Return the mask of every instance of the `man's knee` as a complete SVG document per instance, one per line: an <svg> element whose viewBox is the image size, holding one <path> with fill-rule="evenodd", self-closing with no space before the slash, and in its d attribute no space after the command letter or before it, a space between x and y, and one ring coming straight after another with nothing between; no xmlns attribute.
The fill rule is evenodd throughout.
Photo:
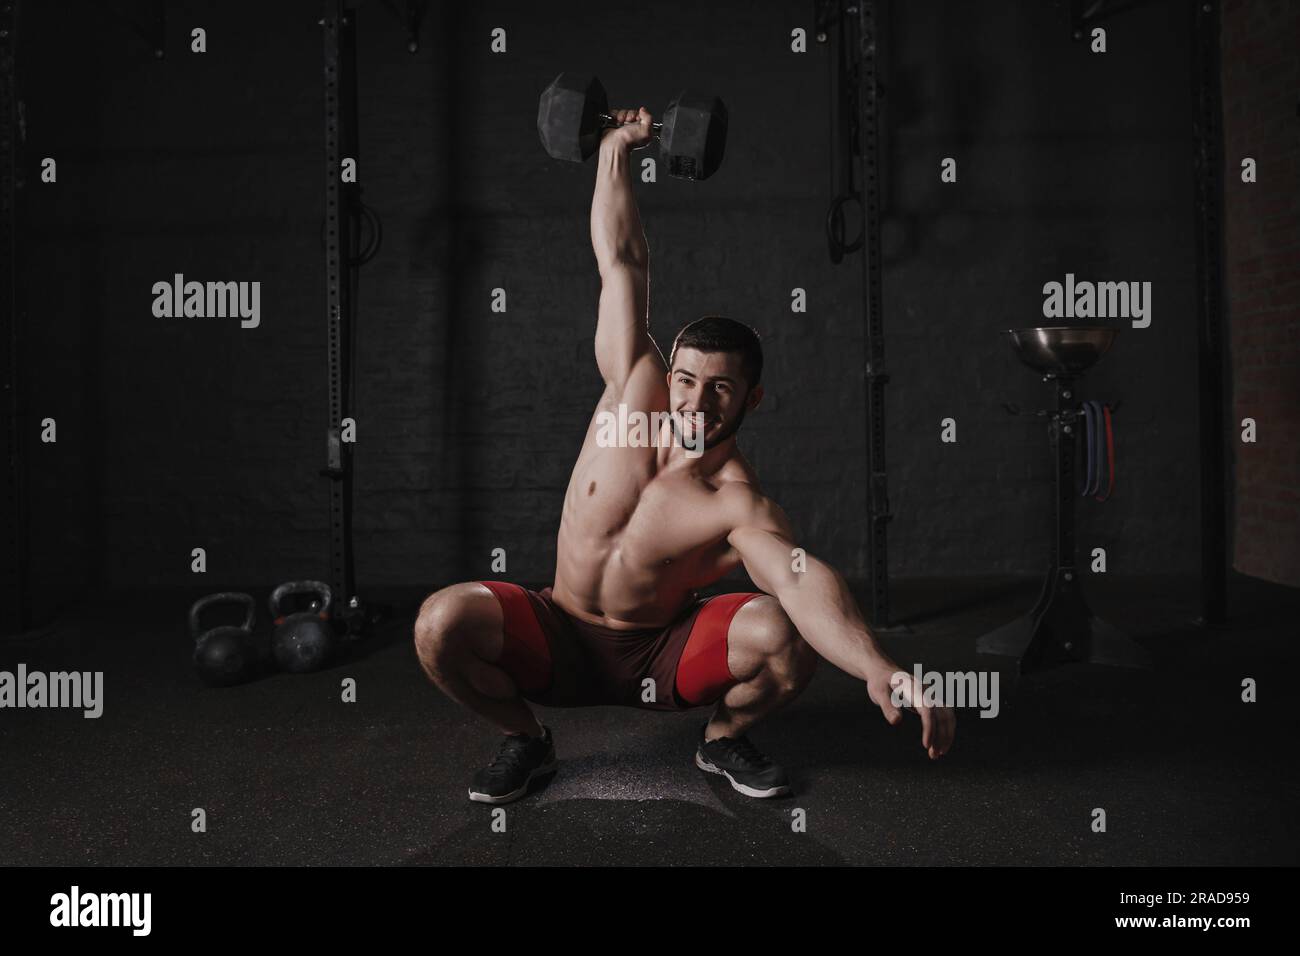
<svg viewBox="0 0 1300 956"><path fill-rule="evenodd" d="M792 628L791 632L786 636L780 650L769 658L768 666L773 678L783 693L794 693L806 686L815 672L819 656L813 648L799 634L797 630Z"/></svg>
<svg viewBox="0 0 1300 956"><path fill-rule="evenodd" d="M493 627L500 628L500 609L495 597L483 584L463 583L450 586L432 594L421 605L414 627L414 643L421 663L430 676L443 672L453 663L458 653L466 651L482 654L488 652L489 632Z"/></svg>
<svg viewBox="0 0 1300 956"><path fill-rule="evenodd" d="M819 658L816 652L803 638L776 598L769 595L763 595L749 601L737 611L733 623L732 640L746 648L746 655L786 690L797 690L811 678Z"/></svg>

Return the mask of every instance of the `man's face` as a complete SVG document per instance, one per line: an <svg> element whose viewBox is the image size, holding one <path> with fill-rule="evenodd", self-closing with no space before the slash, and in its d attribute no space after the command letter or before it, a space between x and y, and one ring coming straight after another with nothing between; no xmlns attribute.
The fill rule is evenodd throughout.
<svg viewBox="0 0 1300 956"><path fill-rule="evenodd" d="M677 349L669 375L669 409L680 416L682 433L678 436L687 448L700 448L700 441L696 431L698 418L703 429L703 449L712 448L734 435L748 410L757 406L762 396L762 387L748 388L740 354L727 352L704 352L687 347Z"/></svg>

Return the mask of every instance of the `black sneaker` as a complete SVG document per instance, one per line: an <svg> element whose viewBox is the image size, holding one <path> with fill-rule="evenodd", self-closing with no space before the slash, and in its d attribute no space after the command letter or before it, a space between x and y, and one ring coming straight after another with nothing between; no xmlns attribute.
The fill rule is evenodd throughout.
<svg viewBox="0 0 1300 956"><path fill-rule="evenodd" d="M705 742L702 729L700 743L695 756L695 764L704 771L725 776L735 790L751 797L764 798L788 795L791 791L784 770L759 751L744 734L737 738L723 737Z"/></svg>
<svg viewBox="0 0 1300 956"><path fill-rule="evenodd" d="M556 760L550 728L543 726L544 737L535 738L524 735L507 735L490 765L476 773L468 792L471 801L493 804L505 804L526 795L531 779L556 771Z"/></svg>

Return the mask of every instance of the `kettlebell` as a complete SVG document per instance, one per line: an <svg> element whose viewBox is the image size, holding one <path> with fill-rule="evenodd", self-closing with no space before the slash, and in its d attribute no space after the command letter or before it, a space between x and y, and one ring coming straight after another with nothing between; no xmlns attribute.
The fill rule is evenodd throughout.
<svg viewBox="0 0 1300 956"><path fill-rule="evenodd" d="M272 651L276 661L283 670L293 673L303 673L318 670L326 664L334 653L336 642L329 616L333 593L327 584L318 581L306 580L283 583L275 588L269 599L269 607L275 626L272 642ZM313 607L319 609L284 613L285 600L289 595L310 594L318 598L319 604L313 601Z"/></svg>
<svg viewBox="0 0 1300 956"><path fill-rule="evenodd" d="M230 686L248 680L255 672L258 656L252 640L252 635L255 619L255 602L248 593L220 592L201 598L192 605L189 614L190 633L195 641L193 663L201 679L210 686ZM202 631L201 614L211 606L237 603L245 608L245 616L242 625L223 625Z"/></svg>

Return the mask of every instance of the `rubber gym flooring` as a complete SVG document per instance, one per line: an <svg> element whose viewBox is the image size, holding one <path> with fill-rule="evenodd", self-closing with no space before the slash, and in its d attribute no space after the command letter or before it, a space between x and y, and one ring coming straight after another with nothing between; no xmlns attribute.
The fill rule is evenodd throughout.
<svg viewBox="0 0 1300 956"><path fill-rule="evenodd" d="M789 769L797 792L790 799L749 800L692 765L694 742L708 711L668 714L621 708L540 711L556 737L560 773L525 799L506 807L505 832L493 832L492 809L465 799L469 776L496 751L496 733L425 683L408 637L420 595L389 595L396 612L350 660L309 676L278 675L232 689L202 688L189 668L184 595L171 602L143 594L68 616L52 628L0 645L2 670L104 670L104 715L92 720L67 710L9 710L0 715L0 804L6 837L1 863L12 865L442 865L750 865L1296 865L1297 859L1296 674L1299 591L1235 578L1232 628L1214 631L1194 626L1196 581L1152 578L1109 581L1088 591L1095 609L1153 651L1158 667L1145 673L1076 665L1018 679L1002 670L1002 713L994 720L959 710L955 749L938 763L927 760L919 744L919 720L890 729L858 683L825 663L803 696L752 731L754 742ZM909 631L882 635L882 642L904 667L919 657L927 669L963 669L1011 662L974 656L974 638L1033 606L1039 582L1029 579L895 581L894 615ZM357 681L357 703L341 703L340 682L347 676ZM1258 703L1241 702L1241 681L1258 681ZM1106 833L1092 832L1093 808L1106 810ZM192 833L191 812L202 807L208 831ZM805 832L794 832L795 809L804 810Z"/></svg>

